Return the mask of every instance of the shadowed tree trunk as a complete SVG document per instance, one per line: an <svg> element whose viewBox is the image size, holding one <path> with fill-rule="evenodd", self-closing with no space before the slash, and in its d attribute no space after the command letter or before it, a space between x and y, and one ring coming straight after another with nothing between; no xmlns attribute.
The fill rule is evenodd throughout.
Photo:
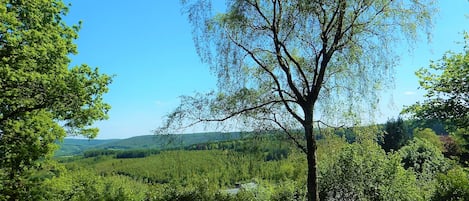
<svg viewBox="0 0 469 201"><path fill-rule="evenodd" d="M317 177L317 148L316 139L314 134L313 127L312 115L311 114L311 118L309 122L307 117L304 126L305 132L305 136L307 143L307 157L308 169L307 184L308 196L307 194L308 200L319 200L318 178Z"/></svg>

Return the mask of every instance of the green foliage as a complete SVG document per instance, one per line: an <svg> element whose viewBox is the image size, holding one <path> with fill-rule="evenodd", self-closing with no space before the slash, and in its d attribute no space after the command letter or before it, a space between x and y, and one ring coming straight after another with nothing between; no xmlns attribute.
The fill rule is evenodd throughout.
<svg viewBox="0 0 469 201"><path fill-rule="evenodd" d="M437 185L435 193L431 200L437 201L443 200L450 201L466 201L469 197L469 174L459 167L450 170L445 174L439 174L437 177Z"/></svg>
<svg viewBox="0 0 469 201"><path fill-rule="evenodd" d="M384 128L385 134L384 134L382 142L380 143L382 148L387 152L391 152L389 151L394 150L396 151L407 143L408 140L411 139L411 135L408 131L408 128L406 124L402 118L398 117L396 120L392 119L387 121L384 126Z"/></svg>
<svg viewBox="0 0 469 201"><path fill-rule="evenodd" d="M206 143L240 139L244 138L244 135L238 132L230 132L226 133L216 132L210 132L206 133L179 134L157 135L149 135L137 136L125 139L98 140L94 139L64 139L64 142L60 143L61 148L56 152L56 156L69 156L82 154L89 151L98 150L125 150L148 149L176 149L202 143Z"/></svg>
<svg viewBox="0 0 469 201"><path fill-rule="evenodd" d="M164 188L160 189L157 195L153 195L149 200L162 201L231 201L237 200L230 196L219 191L214 191L206 187L208 186L202 183L194 187L169 186L165 186Z"/></svg>
<svg viewBox="0 0 469 201"><path fill-rule="evenodd" d="M467 104L469 101L469 76L469 35L465 32L465 45L462 53L446 52L440 60L431 63L428 69L422 68L415 73L419 79L420 86L428 92L424 95L427 99L421 103L419 102L405 109L404 112L413 114L414 117L421 119L440 119L452 123L450 124L455 126L449 129L453 131L458 128L469 128L469 108Z"/></svg>
<svg viewBox="0 0 469 201"><path fill-rule="evenodd" d="M119 151L115 150L109 150L101 149L99 150L90 150L86 151L83 153L83 157L86 158L102 156L106 156L110 155L114 156Z"/></svg>
<svg viewBox="0 0 469 201"><path fill-rule="evenodd" d="M448 168L450 164L448 162L444 157L440 150L435 146L429 142L425 140L418 139L414 139L412 142L398 150L401 155L403 164L406 169L410 168L416 172L420 176L425 176L427 173L432 179L438 173L445 172Z"/></svg>
<svg viewBox="0 0 469 201"><path fill-rule="evenodd" d="M105 156L113 156L116 158L143 158L151 155L157 154L161 151L153 149L148 149L128 150L108 150L102 149L100 150L89 150L84 152L83 155L84 158L96 157Z"/></svg>
<svg viewBox="0 0 469 201"><path fill-rule="evenodd" d="M50 113L42 111L27 112L21 119L10 120L5 120L1 126L0 131L2 131L0 143L0 177L1 181L0 188L0 193L9 199L28 198L31 190L36 184L28 179L33 172L34 168L38 167L39 163L39 159L51 154L55 147L54 141L56 137L63 137L65 134L63 129L50 119Z"/></svg>
<svg viewBox="0 0 469 201"><path fill-rule="evenodd" d="M160 152L156 150L128 150L126 151L121 151L117 152L115 156L117 159L122 158L143 158L148 156L152 154L157 154Z"/></svg>
<svg viewBox="0 0 469 201"><path fill-rule="evenodd" d="M274 187L272 195L270 200L275 201L290 201L305 200L306 190L304 184L298 184L298 182L292 181L286 181L280 183Z"/></svg>
<svg viewBox="0 0 469 201"><path fill-rule="evenodd" d="M451 136L453 136L460 152L459 156L460 160L461 163L466 166L469 166L469 128L463 129L465 128L457 128L452 134L451 132Z"/></svg>
<svg viewBox="0 0 469 201"><path fill-rule="evenodd" d="M430 128L432 130L438 135L445 135L449 134L447 127L452 127L452 123L450 122L437 119L410 119L405 121L408 126L409 132L413 132L416 129L426 128Z"/></svg>
<svg viewBox="0 0 469 201"><path fill-rule="evenodd" d="M0 72L0 175L0 194L9 200L27 200L31 198L32 187L38 186L29 176L43 159L51 155L55 147L54 141L63 139L66 133L83 135L89 137L95 137L98 131L90 126L94 121L106 119L110 106L102 102L102 95L108 91L107 85L112 81L109 76L100 74L97 69L93 69L85 65L74 67L69 67L70 60L68 55L77 53L73 40L77 38L78 26L68 26L62 20L68 9L61 0L27 0L23 1L1 0L0 5Z"/></svg>
<svg viewBox="0 0 469 201"><path fill-rule="evenodd" d="M400 159L399 155L391 153L388 156L376 143L369 141L370 142L355 143L345 146L338 152L332 152L328 155L331 159L320 166L320 198L326 200L394 200L422 200L419 194L419 190L416 185L416 177L410 172L405 170L400 164Z"/></svg>
<svg viewBox="0 0 469 201"><path fill-rule="evenodd" d="M208 180L211 187L218 188L223 186L227 187L241 181L247 181L256 177L271 180L294 179L302 176L298 171L289 164L289 160L263 162L263 154L245 154L228 151L209 150L211 151L164 151L157 155L148 156L144 160L139 158L121 159L116 159L109 157L96 160L89 158L89 162L94 168L99 170L103 174L117 174L130 177L145 183L168 184L168 183L185 185L192 185L202 178ZM88 163L80 160L73 162L75 164Z"/></svg>
<svg viewBox="0 0 469 201"><path fill-rule="evenodd" d="M59 177L55 177L45 181L43 185L47 191L43 196L42 200L51 200L58 201L65 200L78 201L85 200L108 201L113 201L122 200L120 201L144 200L147 193L151 189L146 185L126 177L117 175L104 177L85 169L80 169L73 171L69 171L62 173Z"/></svg>
<svg viewBox="0 0 469 201"><path fill-rule="evenodd" d="M401 148L399 152L402 158L403 167L409 170L414 171L417 177L418 181L418 185L422 192L423 197L426 201L430 199L435 189L436 181L436 176L441 173L445 173L453 164L449 160L444 157L439 148L427 141L422 139L416 138L407 145Z"/></svg>
<svg viewBox="0 0 469 201"><path fill-rule="evenodd" d="M67 173L50 180L50 183L55 183L68 178L72 186L85 186L75 191L71 192L67 189L58 191L50 191L54 194L68 195L76 199L85 199L85 194L89 194L91 199L105 199L104 195L98 196L106 181L116 177L128 179L139 184L134 187L138 188L142 185L147 186L137 192L146 191L145 199L150 200L276 200L291 200L296 197L304 196L304 191L298 190L299 187L304 189L302 177L306 172L297 167L304 165L304 158L296 152L291 152L287 157L268 161L265 157L269 155L263 147L275 147L278 141L250 141L243 140L233 142L244 142L243 149L236 148L221 150L182 150L164 151L157 155L149 156L145 158L118 159L111 156L102 156L78 159L64 163L71 174ZM256 189L241 189L237 195L229 195L223 189L231 188L238 183L258 182L257 178L261 181ZM122 186L114 182L111 186L113 190L118 189ZM90 179L78 179L70 178L73 174L79 174L75 177L86 177ZM110 194L106 196L115 198L116 193L111 189ZM84 170L95 169L95 174ZM93 190L99 193L84 193ZM124 193L127 187L123 185ZM219 144L228 144L226 141ZM261 148L256 148L257 144ZM88 175L79 175L84 173Z"/></svg>
<svg viewBox="0 0 469 201"><path fill-rule="evenodd" d="M432 130L428 128L424 128L426 129L415 129L414 132L414 138L418 138L419 139L428 141L431 144L436 147L442 152L444 151L444 145L439 136Z"/></svg>
<svg viewBox="0 0 469 201"><path fill-rule="evenodd" d="M279 136L274 135L270 135L264 134L266 135L245 138L241 140L235 140L197 144L192 145L185 148L187 150L231 150L236 152L245 153L249 153L256 152L260 153L264 156L264 160L268 161L275 160L280 160L288 157L288 156L291 151L290 143L274 138Z"/></svg>
<svg viewBox="0 0 469 201"><path fill-rule="evenodd" d="M118 159L111 155L102 155L95 157L76 159L65 162L68 171L51 171L54 175L45 177L47 187L56 190L38 191L37 195L43 195L49 198L76 200L111 200L121 198L125 200L294 200L305 200L307 194L305 176L307 169L305 156L296 149L290 150L288 156L273 160L265 160L270 152L275 153L275 148L282 150L286 144L280 144L272 138L264 140L247 139L204 144L189 147L189 150L169 150L143 158ZM372 137L377 132L370 128L354 129L359 141L349 144L346 138L335 135L332 130L323 132L323 139L318 141L318 152L321 198L325 200L349 199L354 200L426 200L461 196L465 189L464 173L455 168L456 173L447 172L453 164L443 157L440 150L426 140L416 138L397 152L384 152ZM235 195L226 189L231 189L239 184L244 185L253 182L257 185L253 188L240 188ZM213 149L201 150L192 150L200 146ZM365 132L372 132L367 136Z"/></svg>
<svg viewBox="0 0 469 201"><path fill-rule="evenodd" d="M339 0L332 3L327 1L310 1L298 0L294 1L242 0L227 1L225 11L214 14L210 0L183 0L183 6L193 26L193 35L197 53L218 77L218 92L183 97L179 106L170 114L159 132L178 130L188 125L213 122L231 122L242 130L273 129L282 130L308 157L308 200L318 200L316 160L316 139L313 122L319 118L313 114L320 113L323 121L352 125L358 123L360 115L368 111L370 115L377 104L378 90L392 80L392 68L396 63L392 44L404 37L412 41L419 35L419 29L431 26L434 0L416 0L408 2L395 1ZM303 138L295 138L289 131L302 127Z"/></svg>

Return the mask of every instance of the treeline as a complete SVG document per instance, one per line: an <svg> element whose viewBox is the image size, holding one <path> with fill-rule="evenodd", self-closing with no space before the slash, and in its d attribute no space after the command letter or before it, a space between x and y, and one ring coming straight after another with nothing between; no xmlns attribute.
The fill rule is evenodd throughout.
<svg viewBox="0 0 469 201"><path fill-rule="evenodd" d="M385 123L369 127L377 127L376 131L376 140L381 147L387 152L393 150L395 151L408 143L415 136L432 141L438 146L446 157L461 159L462 163L468 161L469 157L456 143L457 140L452 136L448 135L448 131L444 128L452 125L446 125L442 121L436 120L427 120L423 121L409 120L404 120L398 116L398 118L389 120ZM291 141L274 131L270 133L265 132L259 133L247 133L245 137L240 139L192 144L184 147L175 147L164 149L165 150L230 150L241 153L260 153L264 156L264 161L279 160L287 158L290 152L292 145ZM129 150L107 149L96 149L83 152L83 157L87 158L101 156L112 156L116 158L142 158L159 153L163 150L158 149L135 149ZM320 129L316 128L317 140L325 139L326 135L332 134L343 138L349 143L355 142L357 138L356 128L326 128Z"/></svg>
<svg viewBox="0 0 469 201"><path fill-rule="evenodd" d="M98 149L96 150L89 150L84 152L83 155L84 158L88 158L102 156L113 156L116 158L143 158L152 155L160 153L160 150L152 149L129 150L122 150L102 149Z"/></svg>
<svg viewBox="0 0 469 201"><path fill-rule="evenodd" d="M245 138L236 140L208 142L195 144L183 147L175 147L164 149L135 149L129 150L107 149L100 149L88 150L83 153L83 158L88 158L102 156L112 156L116 158L143 158L152 155L158 154L162 151L175 150L229 150L241 153L249 153L253 152L258 153L262 153L265 157L265 161L286 159L290 151L290 142L277 138L278 136L271 134L259 134L258 136Z"/></svg>
<svg viewBox="0 0 469 201"><path fill-rule="evenodd" d="M272 135L269 135L261 137L244 139L240 140L236 140L217 142L213 142L196 144L185 147L185 150L229 150L240 153L261 153L264 157L264 161L281 160L287 158L291 150L290 143L276 138Z"/></svg>

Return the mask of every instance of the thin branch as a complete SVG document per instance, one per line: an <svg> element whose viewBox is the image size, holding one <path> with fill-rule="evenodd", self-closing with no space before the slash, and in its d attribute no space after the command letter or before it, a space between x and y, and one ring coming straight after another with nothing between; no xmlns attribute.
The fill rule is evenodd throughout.
<svg viewBox="0 0 469 201"><path fill-rule="evenodd" d="M286 107L287 111L296 119L300 122L304 122L304 121L289 105L287 99L285 99L284 94L283 94L281 89L282 89L280 82L275 74L256 57L255 53L240 43L235 40L234 39L229 33L228 35L229 39L236 45L242 49L253 59L255 63L259 65L263 70L269 74L269 75L274 81L277 87L280 98L283 102ZM300 100L296 100L292 102L298 103L296 102Z"/></svg>
<svg viewBox="0 0 469 201"><path fill-rule="evenodd" d="M286 128L279 122L278 121L275 114L274 115L274 119L269 119L272 121L280 127L288 136L295 144L298 148L299 148L306 154L307 154L307 150L293 135L289 132L287 128Z"/></svg>
<svg viewBox="0 0 469 201"><path fill-rule="evenodd" d="M312 121L318 124L318 128L320 123L321 124L322 124L326 126L326 127L335 128L333 129L345 128L345 125L337 126L333 126L324 122L320 120L315 120L317 121Z"/></svg>
<svg viewBox="0 0 469 201"><path fill-rule="evenodd" d="M262 11L257 1L254 2L256 3L249 2L251 1L246 1L246 3L247 3L255 8L258 13L260 14L263 19L267 24L270 28L272 25L270 23L270 22L266 16Z"/></svg>
<svg viewBox="0 0 469 201"><path fill-rule="evenodd" d="M226 116L220 118L208 119L199 119L200 121L205 122L220 122L225 121L243 113L249 112L255 110L262 108L268 105L280 103L284 103L283 102L282 100L272 100L255 106L242 109L231 113Z"/></svg>
<svg viewBox="0 0 469 201"><path fill-rule="evenodd" d="M306 88L308 88L308 94L309 92L309 82L300 64L294 58L287 49L287 48L284 43L283 43L279 41L279 43L281 46L283 50L283 51L287 56L295 65L296 66L298 71L299 71L301 76L305 83Z"/></svg>
<svg viewBox="0 0 469 201"><path fill-rule="evenodd" d="M339 0L338 3L339 4L336 8L330 20L326 26L325 30L323 30L324 36L327 36L328 34L332 29L333 24L337 15L339 12L341 0ZM321 6L323 13L323 18L324 22L322 23L326 23L327 16L328 12Z"/></svg>
<svg viewBox="0 0 469 201"><path fill-rule="evenodd" d="M294 84L292 75L290 69L286 63L285 65L284 59L281 55L281 47L278 35L280 27L279 26L279 20L276 19L277 13L276 4L274 4L273 11L272 27L272 31L274 35L273 41L275 48L276 55L277 61L281 68L284 72L287 78L287 81L288 85L292 91L295 95L297 100L300 105L305 105L306 101L303 96L299 91L295 84ZM281 16L281 13L277 14Z"/></svg>

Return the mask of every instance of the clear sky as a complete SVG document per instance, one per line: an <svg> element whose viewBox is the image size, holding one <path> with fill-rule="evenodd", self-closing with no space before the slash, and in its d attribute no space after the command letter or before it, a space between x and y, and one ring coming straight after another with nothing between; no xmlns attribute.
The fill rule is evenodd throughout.
<svg viewBox="0 0 469 201"><path fill-rule="evenodd" d="M93 67L98 67L103 73L115 75L114 80L110 87L109 93L105 95L105 101L112 106L109 120L96 123L100 130L99 139L126 138L133 136L152 134L152 130L159 126L164 116L177 106L181 95L191 95L195 92L205 92L216 88L216 77L209 70L208 66L202 63L196 54L193 43L190 26L185 16L181 15L179 0L151 0L129 1L101 0L97 1L89 0L67 0L72 4L69 13L65 19L68 24L76 24L80 20L84 22L77 41L79 55L71 56L73 65L85 63ZM396 68L395 89L383 93L383 99L380 107L382 114L378 121L384 121L389 118L397 117L403 106L412 104L422 99L423 92L418 90L418 82L414 72L421 67L427 67L430 60L437 60L448 50L459 52L462 46L455 43L463 41L462 32L469 29L469 20L465 15L469 14L469 0L444 0L439 3L440 11L436 17L431 43L424 38L418 41L411 52L403 50L400 63Z"/></svg>

